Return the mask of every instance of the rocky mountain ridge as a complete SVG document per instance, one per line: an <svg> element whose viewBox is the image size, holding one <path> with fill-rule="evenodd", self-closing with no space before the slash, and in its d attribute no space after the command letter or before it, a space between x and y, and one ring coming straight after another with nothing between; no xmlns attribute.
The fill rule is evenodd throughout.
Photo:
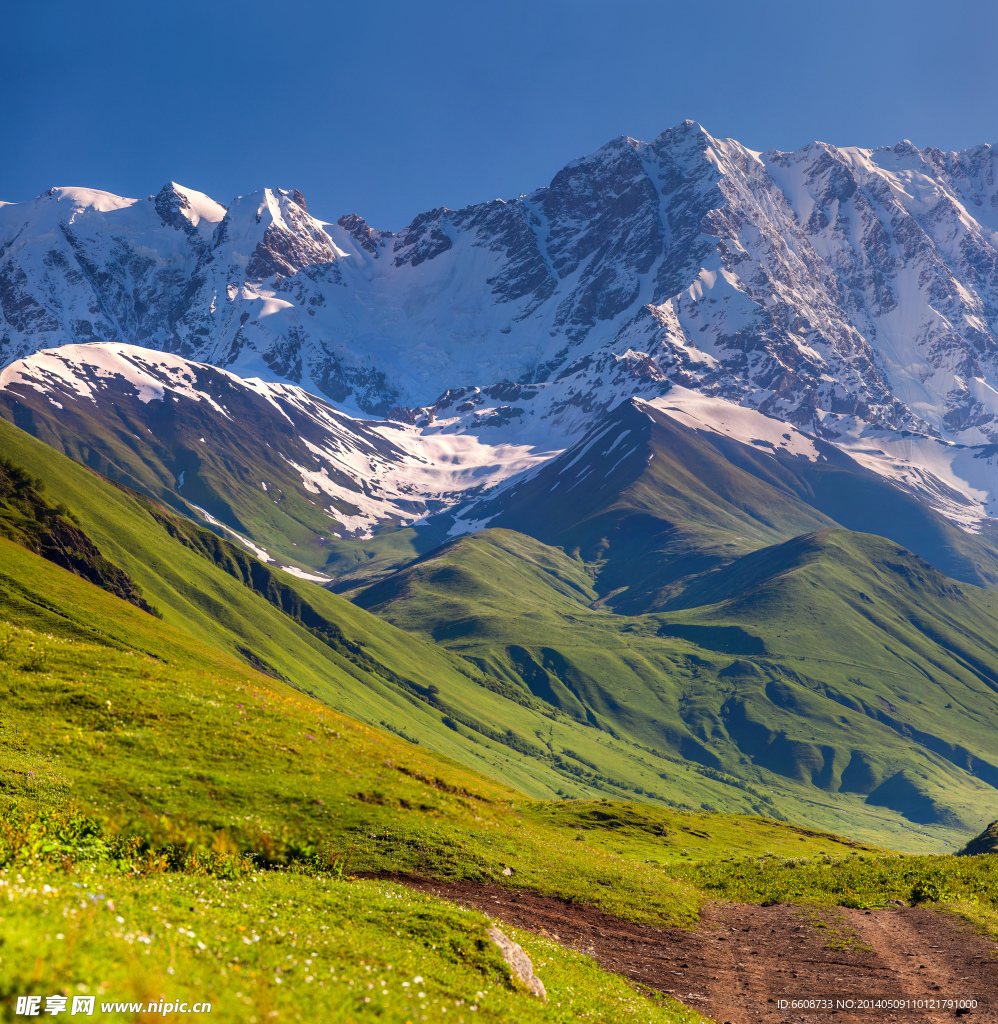
<svg viewBox="0 0 998 1024"><path fill-rule="evenodd" d="M29 203L0 205L0 356L5 364L39 349L74 342L114 341L156 348L248 375L295 382L355 412L419 420L447 390L556 383L535 415L541 434L577 437L597 412L634 393L662 394L670 382L747 405L828 437L870 424L975 444L998 440L998 190L991 146L951 154L906 144L870 151L814 143L794 153L758 153L686 121L647 144L623 137L564 167L547 186L515 199L422 213L397 234L374 230L355 214L329 224L313 217L299 192L265 188L226 207L172 182L144 201L81 189L53 189Z"/></svg>

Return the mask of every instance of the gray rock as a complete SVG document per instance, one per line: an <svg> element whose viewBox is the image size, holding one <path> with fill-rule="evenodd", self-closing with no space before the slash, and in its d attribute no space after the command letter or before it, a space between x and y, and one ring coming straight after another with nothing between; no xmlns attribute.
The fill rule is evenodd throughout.
<svg viewBox="0 0 998 1024"><path fill-rule="evenodd" d="M534 974L532 962L529 957L521 947L497 928L493 926L488 929L489 938L498 946L505 961L510 967L515 977L525 985L531 993L546 1002L547 998L545 988L541 980Z"/></svg>

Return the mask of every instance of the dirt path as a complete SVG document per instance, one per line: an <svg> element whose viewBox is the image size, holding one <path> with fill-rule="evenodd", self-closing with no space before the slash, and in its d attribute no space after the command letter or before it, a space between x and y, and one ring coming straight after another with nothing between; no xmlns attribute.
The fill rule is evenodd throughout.
<svg viewBox="0 0 998 1024"><path fill-rule="evenodd" d="M651 988L664 991L721 1024L879 1024L907 1022L950 1024L954 1021L998 1024L998 946L956 921L922 907L816 912L786 905L715 904L707 907L699 926L692 932L644 927L532 893L470 883L447 884L406 877L396 880L480 910L500 921L552 937L574 948L591 951L602 965ZM978 1008L890 1009L836 1007L836 1000L962 999L977 998ZM832 1001L828 1009L798 1009L780 1002L797 997L822 997Z"/></svg>

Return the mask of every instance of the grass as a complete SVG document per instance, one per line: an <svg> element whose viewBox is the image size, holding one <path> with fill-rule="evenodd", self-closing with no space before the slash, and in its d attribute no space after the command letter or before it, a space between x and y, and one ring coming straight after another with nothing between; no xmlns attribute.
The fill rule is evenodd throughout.
<svg viewBox="0 0 998 1024"><path fill-rule="evenodd" d="M572 1022L581 1019L610 1024L693 1024L702 1018L670 999L643 996L620 977L600 969L588 954L565 949L552 941L514 931L547 987L547 1004L524 991L485 934L489 922L483 915L389 884L270 872L230 880L171 875L136 877L80 872L57 878L37 869L0 871L0 927L4 936L0 998L7 1020L16 995L95 995L98 1008L109 1002L139 1004L143 1007L109 1016L139 1022L164 1019L149 1003L211 1003L211 1018L260 1024L272 1020L353 1022L478 1021Z"/></svg>
<svg viewBox="0 0 998 1024"><path fill-rule="evenodd" d="M958 899L948 901L939 905L939 909L944 913L953 916L970 924L978 933L998 941L998 909L993 905L982 903L977 900Z"/></svg>
<svg viewBox="0 0 998 1024"><path fill-rule="evenodd" d="M872 947L862 942L851 927L847 917L841 910L830 908L810 908L802 910L800 917L822 938L824 948L847 953L870 952Z"/></svg>
<svg viewBox="0 0 998 1024"><path fill-rule="evenodd" d="M407 634L335 594L269 568L216 537L193 546L171 535L145 499L111 484L6 423L0 422L0 446L34 478L45 476L47 496L70 507L102 554L124 570L167 623L181 632L170 642L181 645L183 634L222 653L236 657L361 720L403 733L493 778L501 779L536 797L644 796L667 803L747 812L765 805L730 778L721 780L698 771L676 773L675 762L563 714L513 682L500 680L438 645ZM0 540L0 616L47 633L171 656L147 644L148 626L140 617L120 617L113 605L70 587L55 570ZM305 604L344 641L329 643L270 599L276 590L297 609ZM258 591L244 581L262 574L280 582Z"/></svg>
<svg viewBox="0 0 998 1024"><path fill-rule="evenodd" d="M686 880L707 895L734 902L779 902L821 907L842 906L863 909L885 906L891 899L909 904L975 901L989 907L998 906L998 858L994 854L975 857L940 856L899 856L856 850L845 856L797 857L765 856L733 856L669 866L670 877Z"/></svg>
<svg viewBox="0 0 998 1024"><path fill-rule="evenodd" d="M816 560L765 548L771 571L734 590L740 599L639 617L611 614L599 605L595 566L510 531L490 531L439 551L375 588L383 597L371 605L407 633L330 592L280 573L190 524L171 530L167 515L2 422L0 442L32 478L44 477L51 500L68 505L103 555L123 570L170 625L366 722L408 737L535 797L640 799L674 807L792 819L914 852L951 850L998 813L998 797L985 780L998 760L989 753L996 699L983 672L995 655L988 638L998 617L973 587L961 599L936 593L915 559L903 562L907 577L880 565L871 584L864 543L841 533L854 548L840 566L832 544ZM133 641L146 627L133 617L125 626L105 606L95 615L90 598L71 597L64 585L4 548L0 564L0 610L8 619L44 631L163 654ZM862 657L836 657L845 649L862 651ZM858 592L879 603L872 614ZM919 572L928 582L909 588Z"/></svg>
<svg viewBox="0 0 998 1024"><path fill-rule="evenodd" d="M700 897L686 882L667 882L647 855L696 843L753 847L775 840L790 848L842 847L833 837L804 836L780 823L718 818L608 802L539 803L387 733L379 733L197 644L169 660L34 632L7 624L0 636L0 692L4 693L0 841L0 933L5 1013L18 995L92 994L102 1002L211 1001L222 1019L379 1020L491 1019L692 1022L700 1018L668 1000L652 1000L596 966L590 957L517 932L551 994L546 1006L516 988L482 936L486 918L382 883L346 881L342 871L397 871L502 882L504 866L516 865L512 883L650 922L692 922ZM169 627L149 617L149 630L169 634ZM128 1020L151 1020L156 1014L128 1011Z"/></svg>
<svg viewBox="0 0 998 1024"><path fill-rule="evenodd" d="M651 923L689 923L696 918L700 897L688 882L663 882L662 865L701 850L753 852L769 848L800 855L850 850L849 842L770 821L688 813L607 801L538 802L399 738L367 727L221 658L208 670L196 651L170 665L144 655L64 641L10 627L0 639L0 692L4 691L3 795L17 801L19 815L75 806L100 822L98 832L136 835L135 869L168 848L254 856L260 866L287 866L299 860L319 864L350 850L352 871L413 873L502 883L508 866L517 885ZM60 864L66 854L59 830L68 827L63 817L35 816L28 827L11 818L13 834L32 837L8 845L25 849L54 843L49 860Z"/></svg>
<svg viewBox="0 0 998 1024"><path fill-rule="evenodd" d="M4 568L29 558L54 607L78 610L59 636L9 622L0 629L0 938L1 990L8 1019L16 995L91 994L101 1002L212 1001L214 1013L231 1020L457 1020L694 1022L700 1018L669 1000L653 999L599 968L588 955L516 932L550 993L543 1005L514 985L483 934L486 918L381 881L350 880L360 873L408 873L527 889L652 925L693 925L704 899L785 899L816 906L875 904L887 898L970 901L987 910L997 905L994 858L902 858L838 837L774 821L602 799L539 801L439 754L349 718L12 545ZM146 1009L119 1015L137 1021L163 1017ZM19 607L8 589L5 608Z"/></svg>
<svg viewBox="0 0 998 1024"><path fill-rule="evenodd" d="M914 882L928 878L933 865L951 865L970 891L992 898L982 886L991 857L939 858L883 857L872 847L772 820L711 814L614 801L535 801L437 754L348 718L299 693L195 644L170 660L54 637L7 625L0 634L0 692L4 692L3 794L31 815L36 841L47 841L64 819L36 817L49 809L76 806L118 833L133 833L152 849L178 843L208 851L254 854L261 864L282 865L352 849L352 871L418 871L442 878L477 878L501 883L505 866L515 869L515 885L579 900L634 919L675 923L694 919L700 892L734 898L783 898L806 902L847 892L910 899ZM169 628L147 616L150 631L169 635Z"/></svg>

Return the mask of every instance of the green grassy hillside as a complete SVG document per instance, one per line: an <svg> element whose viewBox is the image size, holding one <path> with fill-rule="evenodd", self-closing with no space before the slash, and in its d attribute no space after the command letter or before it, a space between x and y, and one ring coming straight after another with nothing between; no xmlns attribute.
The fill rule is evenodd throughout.
<svg viewBox="0 0 998 1024"><path fill-rule="evenodd" d="M61 638L8 623L0 625L0 892L0 1013L12 1020L15 996L60 991L146 1006L117 1012L116 1020L151 1021L150 1002L210 1000L221 1019L377 1020L400 1024L421 1015L460 1020L564 1022L585 1018L607 1024L695 1024L700 1017L666 998L648 998L578 953L547 939L517 932L549 994L542 1004L514 983L485 936L488 918L383 882L355 880L355 872L407 873L525 888L650 924L689 925L705 898L794 899L805 903L879 907L887 900L972 899L982 912L998 903L993 857L899 858L826 834L775 822L608 800L539 802L450 760L348 718L12 544L2 550L7 567L20 558L32 564L54 601L71 613ZM83 609L146 652L69 637ZM0 621L25 611L7 596Z"/></svg>
<svg viewBox="0 0 998 1024"><path fill-rule="evenodd" d="M81 529L77 517L64 505L54 505L43 497L44 481L36 479L8 460L0 457L0 535L86 579L147 611L152 611L126 573L106 559Z"/></svg>
<svg viewBox="0 0 998 1024"><path fill-rule="evenodd" d="M582 1011L596 1021L693 1022L700 1018L667 999L650 1000L596 967L590 957L519 933L548 989L549 1003L541 1004L517 987L485 938L486 918L386 884L346 881L351 872L413 872L431 877L506 882L652 923L690 923L703 896L687 880L670 880L665 867L704 854L850 857L860 849L855 843L766 820L681 812L609 801L540 802L439 755L350 719L9 542L0 542L4 577L0 600L0 884L3 894L0 1006L8 1019L15 995L63 989L123 1001L210 999L224 1020L274 1012L287 1019L314 1020L317 1008L339 1020L412 1020L413 1004L494 1020L567 1021ZM30 575L51 603L43 607L12 584ZM61 609L60 636L27 628L52 625ZM146 1011L125 1011L117 1019L146 1020Z"/></svg>
<svg viewBox="0 0 998 1024"><path fill-rule="evenodd" d="M106 836L134 833L144 840L130 858L140 864L174 844L217 858L251 853L262 868L317 858L317 864L350 850L350 870L422 872L439 877L502 879L504 866L513 867L518 885L578 899L647 920L691 920L697 911L696 894L664 885L657 865L718 849L731 853L846 854L858 844L776 822L601 801L541 803L447 758L347 717L153 619L53 568L64 577L61 598L90 599L95 613L141 639L144 653L54 637L12 624L3 627L0 648L4 695L3 795L20 809L7 823L11 843L22 828L44 835L71 835L71 806L108 823L92 837L96 850ZM59 861L59 848L42 858Z"/></svg>
<svg viewBox="0 0 998 1024"><path fill-rule="evenodd" d="M959 853L964 856L975 856L983 854L992 854L998 852L998 821L990 823L983 832L969 841Z"/></svg>
<svg viewBox="0 0 998 1024"><path fill-rule="evenodd" d="M144 1007L109 1011L114 1020L162 1019L151 1003L209 1001L222 1020L269 1019L409 1022L417 1019L564 1022L585 1018L607 1024L697 1024L699 1016L667 998L650 998L597 967L590 956L517 931L548 991L548 1003L538 1002L513 981L486 936L488 918L383 882L356 880L358 873L400 873L524 888L648 924L690 925L705 898L794 899L806 903L881 907L888 898L912 901L966 900L992 915L998 892L992 856L901 858L825 833L774 821L610 800L539 801L464 765L349 717L11 542L0 540L0 964L0 1014L13 1020L15 996L63 991Z"/></svg>
<svg viewBox="0 0 998 1024"><path fill-rule="evenodd" d="M432 642L420 640L334 594L260 563L241 549L174 516L163 507L108 482L5 423L0 423L0 442L13 460L46 481L48 495L70 507L102 554L124 569L167 622L188 636L244 661L373 725L385 727L536 796L643 796L669 804L752 813L779 813L762 795L735 784L737 780L694 769L561 713L557 707ZM77 605L61 586L10 546L0 563L11 619L57 635L83 636L122 647L137 646L134 620L125 625L113 616L95 615L87 603Z"/></svg>
<svg viewBox="0 0 998 1024"><path fill-rule="evenodd" d="M998 746L992 729L998 710L998 596L948 579L906 550L879 538L832 529L766 548L688 581L664 612L638 616L611 614L595 589L591 566L520 534L489 529L452 543L354 596L356 601L415 634L444 644L495 676L557 706L565 717L597 725L607 746L625 737L657 753L685 759L690 768L738 778L793 820L809 820L855 836L889 836L890 845L911 850L926 836L951 846L992 818L998 807Z"/></svg>
<svg viewBox="0 0 998 1024"><path fill-rule="evenodd" d="M229 543L75 464L6 424L0 424L0 439L13 462L45 481L50 499L67 504L103 557L122 569L171 626L363 720L424 744L532 795L637 797L674 806L781 817L911 850L950 849L995 816L993 766L998 763L986 724L994 709L985 669L996 657L988 639L992 599L971 587L958 588L906 553L868 537L847 559L841 542L796 541L755 552L672 586L666 612L635 617L608 613L615 595L598 595L603 568L508 531L491 531L436 552L357 597L391 624L339 596L270 568ZM84 606L67 616L68 598L52 599L55 586L8 551L3 564L13 619L49 632L135 647L135 633Z"/></svg>
<svg viewBox="0 0 998 1024"><path fill-rule="evenodd" d="M814 440L815 460L687 427L660 410L637 401L621 405L571 448L525 480L482 500L472 517L534 537L582 559L593 571L594 584L601 598L613 595L614 608L631 614L656 610L669 600L681 580L766 546L836 525L889 538L905 546L954 578L987 587L998 587L998 552L982 538L964 533L925 504L862 467L833 446Z"/></svg>

